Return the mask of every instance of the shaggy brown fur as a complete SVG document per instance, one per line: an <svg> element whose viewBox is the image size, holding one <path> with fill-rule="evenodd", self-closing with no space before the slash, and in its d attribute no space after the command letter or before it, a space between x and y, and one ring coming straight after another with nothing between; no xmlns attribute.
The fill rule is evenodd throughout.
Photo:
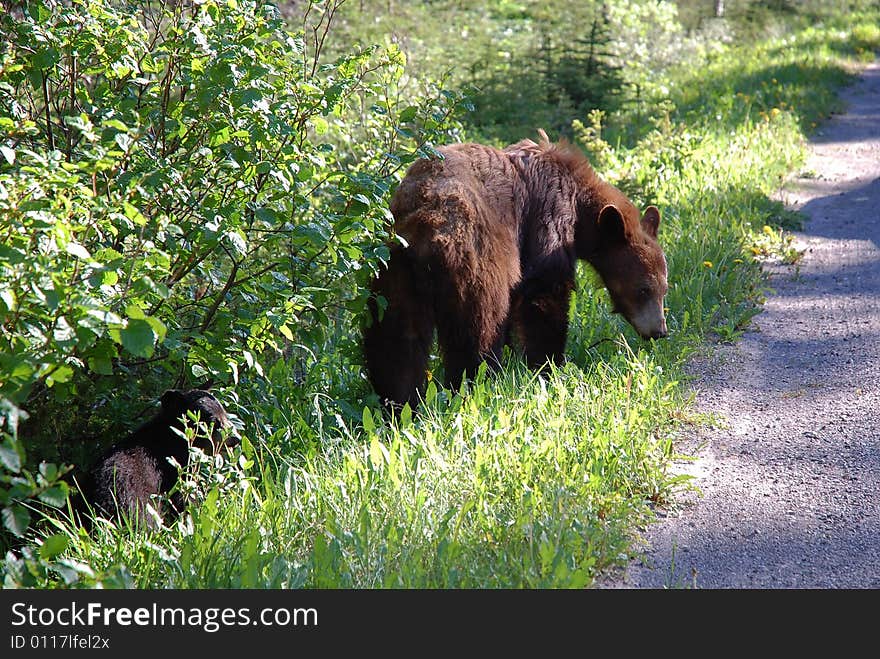
<svg viewBox="0 0 880 659"><path fill-rule="evenodd" d="M363 338L367 367L372 384L382 399L394 404L415 406L424 388L426 367L435 327L444 362L446 384L454 387L484 359L496 363L503 346L516 338L530 367L563 360L576 259L586 259L600 274L616 307L643 337L658 338L667 335L662 303L667 289L665 257L656 240L660 217L655 207L649 207L641 219L636 208L618 189L601 180L581 153L566 144L550 144L542 130L540 144L526 139L502 150L469 142L439 148L442 158L422 159L413 164L392 198L391 210L395 218L394 230L407 244L391 246L391 260L372 285L374 296L383 296L389 303L382 316L372 298Z"/></svg>

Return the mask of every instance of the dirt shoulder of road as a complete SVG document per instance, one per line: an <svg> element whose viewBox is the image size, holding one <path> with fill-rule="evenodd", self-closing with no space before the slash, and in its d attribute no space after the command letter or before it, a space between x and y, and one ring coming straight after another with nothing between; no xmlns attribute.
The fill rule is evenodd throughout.
<svg viewBox="0 0 880 659"><path fill-rule="evenodd" d="M764 308L738 343L724 346L693 363L696 411L716 416L719 424L689 430L678 446L698 459L676 465L679 472L691 474L701 493L682 496L675 507L659 512L660 521L644 529L645 555L621 572L600 580L598 587L637 588L688 587L717 588L880 588L880 506L875 502L880 484L880 63L864 69L857 83L841 93L848 110L830 119L811 140L808 165L778 193L788 206L801 211L808 217L803 231L795 233L795 247L804 253L796 266L767 265L773 290Z"/></svg>

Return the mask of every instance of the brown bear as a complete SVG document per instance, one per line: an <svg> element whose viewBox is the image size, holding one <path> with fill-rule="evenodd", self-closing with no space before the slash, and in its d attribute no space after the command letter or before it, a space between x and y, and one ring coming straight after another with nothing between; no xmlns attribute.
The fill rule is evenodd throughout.
<svg viewBox="0 0 880 659"><path fill-rule="evenodd" d="M440 156L414 162L390 200L395 232L402 241L390 247L390 261L373 282L363 338L368 375L378 396L393 406L416 405L424 389L427 363L435 328L443 360L446 386L455 387L484 360L496 363L505 344L517 341L530 367L563 360L571 295L574 288L576 259L586 260L601 276L615 307L642 337L655 339L667 336L663 304L667 289L667 264L657 236L661 213L652 205L641 214L620 191L599 177L582 153L567 143L551 144L542 130L540 143L525 139L503 149L468 142L438 148ZM376 297L386 298L387 308L380 310Z"/></svg>
<svg viewBox="0 0 880 659"><path fill-rule="evenodd" d="M153 495L169 493L178 480L178 470L167 458L173 458L183 468L189 463L189 447L187 441L174 430L184 430L184 423L189 421L188 412L196 413L200 421L210 427L211 437L199 430L193 444L210 455L221 447L233 445L236 440L224 408L210 392L198 389L188 391L168 390L161 396L159 413L135 430L123 440L112 446L99 458L86 477L82 490L83 498L94 513L108 517L127 516L149 527L155 527L155 521L146 512L146 504L152 504L161 514L166 511L170 517L183 511L185 503L179 493L173 493L170 499L170 510L164 511L160 501L153 500Z"/></svg>

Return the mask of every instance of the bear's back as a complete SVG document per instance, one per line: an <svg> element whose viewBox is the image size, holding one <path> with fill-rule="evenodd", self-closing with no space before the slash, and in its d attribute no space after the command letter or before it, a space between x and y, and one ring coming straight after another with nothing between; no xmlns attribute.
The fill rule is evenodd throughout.
<svg viewBox="0 0 880 659"><path fill-rule="evenodd" d="M449 249L485 244L490 239L496 242L500 237L510 248L518 243L519 224L526 198L525 188L519 172L512 159L502 150L489 146L471 143L461 143L438 148L441 157L421 159L412 165L392 197L390 209L395 218L395 232L413 246L419 255L424 256L439 249L448 253Z"/></svg>

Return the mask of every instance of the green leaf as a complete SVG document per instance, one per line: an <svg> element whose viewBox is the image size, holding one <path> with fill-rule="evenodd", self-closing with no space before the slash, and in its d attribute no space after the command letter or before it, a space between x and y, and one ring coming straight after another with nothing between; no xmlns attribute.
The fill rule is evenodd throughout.
<svg viewBox="0 0 880 659"><path fill-rule="evenodd" d="M6 468L14 473L19 473L22 465L21 461L21 457L16 447L14 442L11 438L7 437L0 446L0 461Z"/></svg>
<svg viewBox="0 0 880 659"><path fill-rule="evenodd" d="M390 455L386 447L379 441L378 437L374 436L371 441L369 450L370 460L374 467L378 467L386 463L390 463Z"/></svg>
<svg viewBox="0 0 880 659"><path fill-rule="evenodd" d="M113 312L105 309L88 309L86 312L87 315L94 317L106 324L119 325L123 323L123 319Z"/></svg>
<svg viewBox="0 0 880 659"><path fill-rule="evenodd" d="M212 147L217 147L229 142L231 132L228 127L223 127L209 137L209 145Z"/></svg>
<svg viewBox="0 0 880 659"><path fill-rule="evenodd" d="M134 206L128 202L123 202L124 215L135 224L139 226L145 226L147 223L147 218Z"/></svg>
<svg viewBox="0 0 880 659"><path fill-rule="evenodd" d="M0 258L12 265L16 265L25 262L28 258L27 254L23 251L0 243Z"/></svg>
<svg viewBox="0 0 880 659"><path fill-rule="evenodd" d="M328 122L322 117L318 116L313 116L310 120L314 128L317 135L321 135L325 134L328 130L329 126Z"/></svg>
<svg viewBox="0 0 880 659"><path fill-rule="evenodd" d="M94 571L86 564L80 561L69 559L59 559L58 563L53 567L64 575L66 583L75 583L78 579L77 575L82 575L89 579L95 579Z"/></svg>
<svg viewBox="0 0 880 659"><path fill-rule="evenodd" d="M89 358L87 361L89 368L94 372L103 375L113 375L112 360L103 356L95 356Z"/></svg>
<svg viewBox="0 0 880 659"><path fill-rule="evenodd" d="M19 504L14 504L3 509L1 514L4 527L18 537L23 537L30 523L30 515L27 509L23 506Z"/></svg>
<svg viewBox="0 0 880 659"><path fill-rule="evenodd" d="M19 355L14 356L0 355L2 359L2 366L4 374L11 380L23 381L29 379L34 373L36 369L32 363L26 361L26 357Z"/></svg>
<svg viewBox="0 0 880 659"><path fill-rule="evenodd" d="M438 392L436 385L432 379L428 384L425 394L425 402L430 405L436 399Z"/></svg>
<svg viewBox="0 0 880 659"><path fill-rule="evenodd" d="M412 424L412 411L410 406L408 402L403 405L400 415L400 427L405 428Z"/></svg>
<svg viewBox="0 0 880 659"><path fill-rule="evenodd" d="M152 316L145 318L146 322L150 325L154 332L158 343L162 343L164 340L167 333L167 327L160 319Z"/></svg>
<svg viewBox="0 0 880 659"><path fill-rule="evenodd" d="M78 243L72 241L67 244L65 248L68 253L81 259L85 260L89 260L91 256L87 249L83 246Z"/></svg>
<svg viewBox="0 0 880 659"><path fill-rule="evenodd" d="M120 131L126 132L130 129L121 121L117 119L104 120L103 125L110 128L113 128Z"/></svg>
<svg viewBox="0 0 880 659"><path fill-rule="evenodd" d="M68 382L73 375L73 369L69 366L65 364L61 364L49 375L47 376L46 381L47 386L51 387L55 384Z"/></svg>
<svg viewBox="0 0 880 659"><path fill-rule="evenodd" d="M247 243L243 235L236 231L229 231L224 234L224 238L228 241L229 244L238 255L245 256L247 253Z"/></svg>
<svg viewBox="0 0 880 659"><path fill-rule="evenodd" d="M63 508L66 502L68 491L67 483L61 482L58 485L47 489L38 495L38 499L44 503L57 508Z"/></svg>
<svg viewBox="0 0 880 659"><path fill-rule="evenodd" d="M39 466L39 472L49 483L55 480L58 474L58 469L56 465L52 463L41 462Z"/></svg>
<svg viewBox="0 0 880 659"><path fill-rule="evenodd" d="M289 341L293 341L294 337L292 332L286 324L281 324L278 329Z"/></svg>
<svg viewBox="0 0 880 659"><path fill-rule="evenodd" d="M14 311L16 307L16 296L12 290L7 289L7 290L0 291L0 298L6 307L7 311Z"/></svg>
<svg viewBox="0 0 880 659"><path fill-rule="evenodd" d="M139 357L148 358L152 356L154 343L156 338L153 328L146 320L140 319L130 319L126 327L121 330L120 335L121 342L124 348L132 354Z"/></svg>
<svg viewBox="0 0 880 659"><path fill-rule="evenodd" d="M366 407L363 409L362 422L365 432L370 433L374 432L375 428L371 413L369 408Z"/></svg>
<svg viewBox="0 0 880 659"><path fill-rule="evenodd" d="M129 134L120 132L115 135L114 138L115 143L121 148L123 152L127 152L134 140Z"/></svg>
<svg viewBox="0 0 880 659"><path fill-rule="evenodd" d="M68 537L62 534L55 534L47 538L40 547L39 552L40 557L45 560L51 560L66 550L68 546Z"/></svg>
<svg viewBox="0 0 880 659"><path fill-rule="evenodd" d="M256 208L255 215L257 219L268 224L274 224L278 217L278 213L273 209L265 207ZM263 164L268 165L268 163L260 163ZM258 170L259 172L259 165Z"/></svg>
<svg viewBox="0 0 880 659"><path fill-rule="evenodd" d="M59 61L59 51L55 48L51 47L45 49L37 50L32 56L32 65L38 69L50 69ZM42 4L37 5L40 17L39 22L41 23L51 15L51 11Z"/></svg>
<svg viewBox="0 0 880 659"><path fill-rule="evenodd" d="M107 375L112 374L113 364L112 360L117 357L118 353L116 346L105 338L97 341L87 351L84 356L89 368L94 372ZM82 346L85 342L81 337L80 343Z"/></svg>
<svg viewBox="0 0 880 659"><path fill-rule="evenodd" d="M418 111L418 106L409 106L400 112L399 118L401 122L409 122L415 119Z"/></svg>

